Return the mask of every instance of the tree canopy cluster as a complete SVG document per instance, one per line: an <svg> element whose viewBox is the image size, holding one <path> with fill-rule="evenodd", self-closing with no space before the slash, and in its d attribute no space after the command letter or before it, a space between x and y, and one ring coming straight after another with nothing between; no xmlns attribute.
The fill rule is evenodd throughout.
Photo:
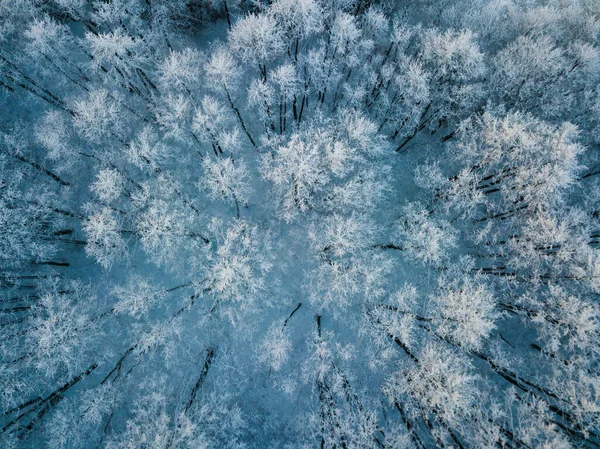
<svg viewBox="0 0 600 449"><path fill-rule="evenodd" d="M549 449L600 448L600 17L600 2L583 0L0 0L0 447L66 449L326 448L331 449Z"/></svg>

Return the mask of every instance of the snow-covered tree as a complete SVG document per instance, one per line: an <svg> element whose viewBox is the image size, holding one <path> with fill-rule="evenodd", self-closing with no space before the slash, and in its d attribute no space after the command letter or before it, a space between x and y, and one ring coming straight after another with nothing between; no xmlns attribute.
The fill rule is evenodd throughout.
<svg viewBox="0 0 600 449"><path fill-rule="evenodd" d="M205 269L204 288L208 290L214 298L213 308L223 308L231 320L235 321L238 315L251 308L258 299L268 302L268 293L264 278L272 268L272 258L270 252L270 237L257 227L243 220L238 220L229 225L215 219L209 225L216 249L210 256Z"/></svg>
<svg viewBox="0 0 600 449"><path fill-rule="evenodd" d="M116 212L107 207L105 207L100 210L94 212L85 222L83 227L88 239L86 246L86 254L93 258L105 268L110 269L115 262L119 262L127 258L127 244L119 218Z"/></svg>
<svg viewBox="0 0 600 449"><path fill-rule="evenodd" d="M249 177L247 169L243 161L239 160L235 162L232 158L221 158L214 160L206 158L203 163L204 173L204 177L200 180L199 185L207 190L210 196L215 199L220 199L233 200L236 209L238 219L240 215L240 205L247 205L251 190L249 184Z"/></svg>

